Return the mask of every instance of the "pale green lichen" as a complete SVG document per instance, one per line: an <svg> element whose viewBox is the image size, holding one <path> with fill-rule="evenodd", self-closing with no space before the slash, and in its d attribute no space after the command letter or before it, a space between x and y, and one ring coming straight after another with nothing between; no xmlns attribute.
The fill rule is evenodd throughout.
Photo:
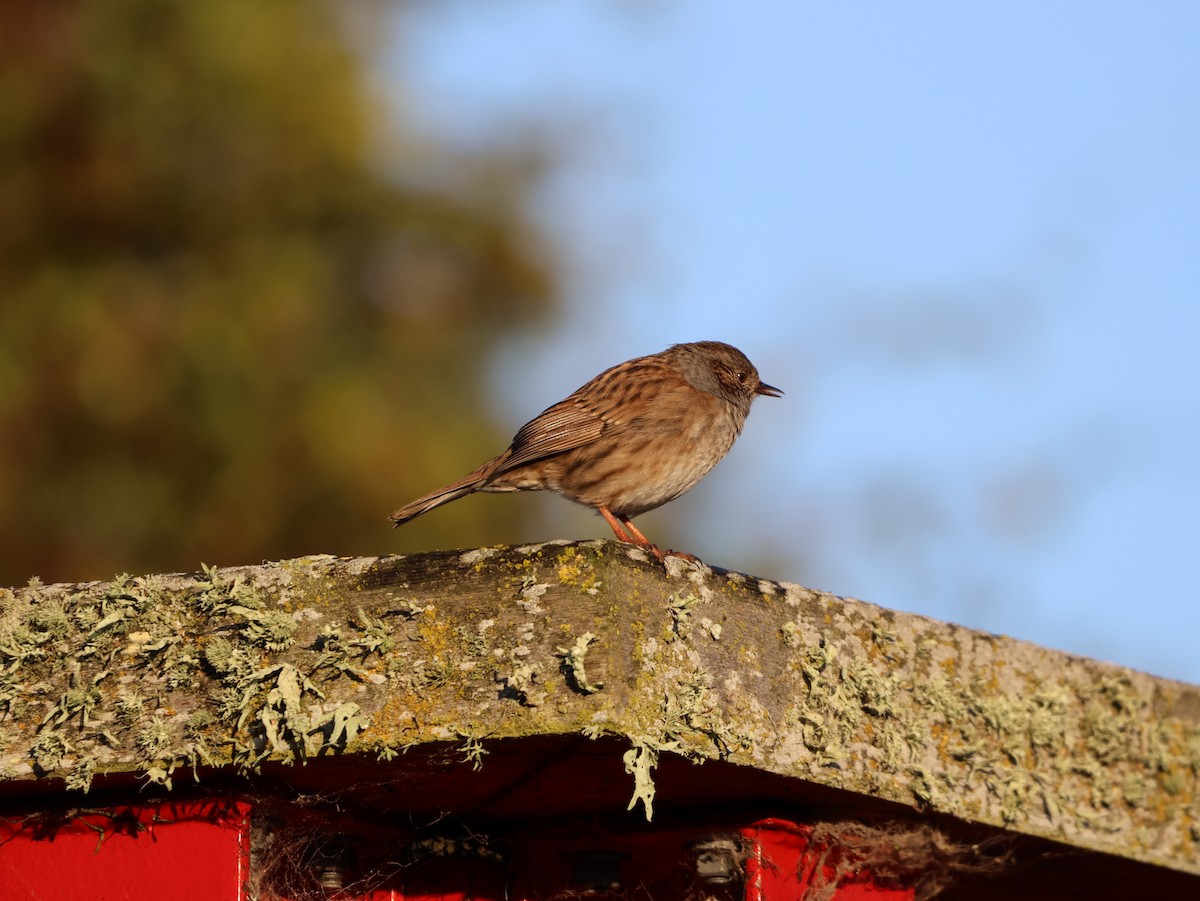
<svg viewBox="0 0 1200 901"><path fill-rule="evenodd" d="M136 691L123 691L117 695L114 702L115 710L118 721L126 725L136 722L143 714L146 700Z"/></svg>
<svg viewBox="0 0 1200 901"><path fill-rule="evenodd" d="M464 761L470 763L474 771L480 770L483 765L483 757L490 752L484 747L483 743L478 737L461 732L457 735L463 741L459 749Z"/></svg>
<svg viewBox="0 0 1200 901"><path fill-rule="evenodd" d="M55 771L62 763L65 757L72 752L73 747L70 741L58 731L42 731L30 746L30 756L35 767L42 773L49 773Z"/></svg>
<svg viewBox="0 0 1200 901"><path fill-rule="evenodd" d="M211 711L206 709L202 709L194 712L188 719L184 727L184 734L188 737L193 739L201 735L206 731L218 725L219 721L215 714Z"/></svg>
<svg viewBox="0 0 1200 901"><path fill-rule="evenodd" d="M624 771L634 778L634 786L632 795L626 810L632 810L640 800L642 804L647 822L653 818L653 803L656 792L656 788L653 778L653 771L658 764L659 751L646 743L635 741L632 747L623 754Z"/></svg>
<svg viewBox="0 0 1200 901"><path fill-rule="evenodd" d="M793 648L799 645L801 640L800 636L801 630L800 626L794 621L787 621L779 629L785 647L789 648Z"/></svg>
<svg viewBox="0 0 1200 901"><path fill-rule="evenodd" d="M672 594L668 600L668 610L672 619L672 629L666 640L670 641L680 637L686 633L693 611L700 602L700 597L691 591Z"/></svg>
<svg viewBox="0 0 1200 901"><path fill-rule="evenodd" d="M462 643L466 651L470 656L479 657L487 657L490 650L487 634L489 627L488 623L494 624L494 621L484 621L484 623L469 625L465 624L455 629L456 634Z"/></svg>
<svg viewBox="0 0 1200 901"><path fill-rule="evenodd" d="M137 731L135 738L136 745L147 758L156 759L164 757L174 741L175 733L174 725L159 715L151 716L149 721Z"/></svg>
<svg viewBox="0 0 1200 901"><path fill-rule="evenodd" d="M348 645L364 659L373 654L386 654L393 649L395 641L394 633L383 618L368 614L360 606L356 610L356 618L351 624L363 634L349 640Z"/></svg>
<svg viewBox="0 0 1200 901"><path fill-rule="evenodd" d="M525 706L538 706L541 699L540 694L535 694L534 689L538 676L538 668L526 662L518 662L514 660L509 671L506 675L498 675L497 679L504 687L501 697L512 697Z"/></svg>
<svg viewBox="0 0 1200 901"><path fill-rule="evenodd" d="M77 760L73 768L68 774L65 780L65 787L70 790L85 792L89 790L97 768L97 760L91 756L86 756Z"/></svg>
<svg viewBox="0 0 1200 901"><path fill-rule="evenodd" d="M228 581L215 567L201 566L206 579L200 583L199 589L193 596L193 601L199 611L209 616L235 616L236 626L250 643L271 651L281 651L290 647L297 627L297 619L285 611L270 608L263 594L240 575Z"/></svg>
<svg viewBox="0 0 1200 901"><path fill-rule="evenodd" d="M594 682L589 679L586 669L586 657L590 646L597 640L597 636L590 632L585 632L577 638L574 644L569 647L557 647L557 653L562 661L563 668L573 687L584 694L592 694L601 690L604 685L603 680Z"/></svg>
<svg viewBox="0 0 1200 901"><path fill-rule="evenodd" d="M307 699L323 697L310 678L289 664L270 665L263 657L291 648L300 620L241 575L230 576L206 566L189 590L166 589L167 580L119 575L110 583L65 590L34 584L18 593L6 592L0 599L0 715L21 718L30 702L43 704L38 737L28 744L27 758L40 774L61 770L71 788L87 790L106 760L136 757L149 780L168 786L177 766L220 762L222 755L250 768L272 752L300 758L328 747L340 749L360 734L366 721L353 701L334 706L325 713L311 711ZM382 619L361 610L344 625L351 635L347 650L362 657L387 652L391 638ZM167 699L179 692L200 692L201 707L189 715L175 716ZM65 685L55 694L48 694L60 678L52 661L71 660ZM230 729L247 737L229 740Z"/></svg>
<svg viewBox="0 0 1200 901"><path fill-rule="evenodd" d="M362 655L356 652L356 647L352 642L345 639L343 628L335 624L328 624L322 628L314 643L314 648L321 652L313 666L314 674L323 670L331 671L331 676L344 675L356 681L363 681L368 673L357 661Z"/></svg>
<svg viewBox="0 0 1200 901"><path fill-rule="evenodd" d="M699 621L700 625L714 641L719 641L723 632L723 626L719 623L707 617L702 617Z"/></svg>
<svg viewBox="0 0 1200 901"><path fill-rule="evenodd" d="M243 632L250 642L271 651L283 651L291 645L297 625L296 619L284 611L259 610L233 605L227 609L229 614L240 616L244 619Z"/></svg>
<svg viewBox="0 0 1200 901"><path fill-rule="evenodd" d="M327 749L342 751L365 729L370 725L369 719L362 715L361 707L357 703L347 702L338 706L324 717L313 723L309 731L309 736L320 734L323 741L314 749L318 753Z"/></svg>

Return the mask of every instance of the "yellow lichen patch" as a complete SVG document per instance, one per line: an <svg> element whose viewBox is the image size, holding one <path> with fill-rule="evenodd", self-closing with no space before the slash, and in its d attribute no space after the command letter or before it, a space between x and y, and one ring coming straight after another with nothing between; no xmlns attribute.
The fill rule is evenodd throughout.
<svg viewBox="0 0 1200 901"><path fill-rule="evenodd" d="M556 558L557 568L557 576L560 584L576 588L586 593L593 594L597 593L602 584L591 560L577 548L572 546L562 549Z"/></svg>
<svg viewBox="0 0 1200 901"><path fill-rule="evenodd" d="M399 746L419 740L423 732L422 723L430 723L435 707L428 695L420 691L391 695L373 716L370 724L362 733L362 742L368 746L384 743L393 746Z"/></svg>

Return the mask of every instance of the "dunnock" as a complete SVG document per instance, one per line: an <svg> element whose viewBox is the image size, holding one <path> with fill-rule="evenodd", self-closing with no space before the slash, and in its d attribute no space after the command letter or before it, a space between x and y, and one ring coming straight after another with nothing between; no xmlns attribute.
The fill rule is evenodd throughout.
<svg viewBox="0 0 1200 901"><path fill-rule="evenodd" d="M762 382L756 369L741 351L720 341L677 344L659 353L630 360L608 369L522 427L508 449L463 478L398 509L389 517L397 526L436 507L477 491L498 492L547 489L598 510L620 540L639 546L662 560L664 554L635 527L630 518L668 503L693 487L726 455L740 432L755 396L779 396L782 392Z"/></svg>

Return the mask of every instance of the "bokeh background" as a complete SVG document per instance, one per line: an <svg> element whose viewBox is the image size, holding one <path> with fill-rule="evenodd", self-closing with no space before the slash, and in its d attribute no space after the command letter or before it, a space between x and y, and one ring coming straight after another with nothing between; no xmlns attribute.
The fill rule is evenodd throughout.
<svg viewBox="0 0 1200 901"><path fill-rule="evenodd" d="M610 364L681 341L715 338L739 345L786 398L759 400L731 457L689 496L638 521L652 537L722 566L793 581L1187 680L1200 682L1200 610L1190 578L1199 558L1200 361L1200 6L1186 1L726 3L715 0L552 3L112 0L0 6L0 584L77 580L323 553L371 554L610 534L600 519L553 496L474 496L391 532L387 512L499 452L519 425Z"/></svg>

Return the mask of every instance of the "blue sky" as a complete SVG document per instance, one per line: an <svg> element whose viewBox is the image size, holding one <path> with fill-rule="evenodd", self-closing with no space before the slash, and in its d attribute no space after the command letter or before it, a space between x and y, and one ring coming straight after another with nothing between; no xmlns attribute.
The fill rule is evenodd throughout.
<svg viewBox="0 0 1200 901"><path fill-rule="evenodd" d="M564 161L537 197L535 211L567 265L567 310L553 327L508 350L497 363L496 394L514 428L606 366L678 341L717 338L739 345L787 398L759 401L731 457L687 497L643 520L713 564L747 570L1196 682L1200 681L1200 611L1189 578L1200 553L1196 523L1200 500L1200 301L1200 5L1188 2L798 3L446 3L405 15L380 72L403 112L462 145L501 143L532 127L563 148ZM603 524L548 497L565 536L604 535Z"/></svg>

